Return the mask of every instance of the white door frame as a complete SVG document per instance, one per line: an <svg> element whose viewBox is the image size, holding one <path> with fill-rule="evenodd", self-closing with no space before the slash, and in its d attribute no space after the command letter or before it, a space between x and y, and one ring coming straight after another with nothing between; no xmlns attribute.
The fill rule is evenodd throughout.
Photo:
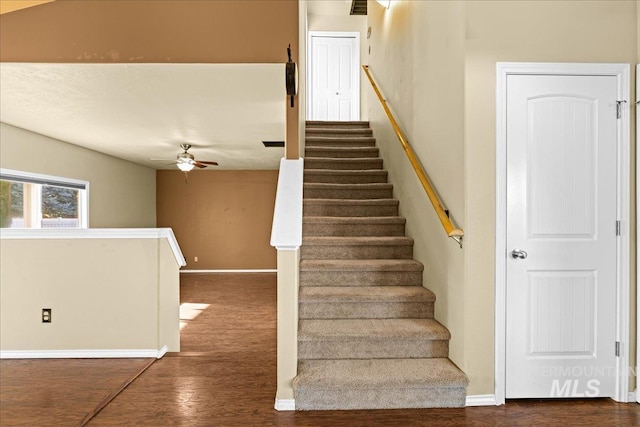
<svg viewBox="0 0 640 427"><path fill-rule="evenodd" d="M640 404L640 388L638 385L638 375L640 363L640 317L639 313L640 303L640 294L638 291L638 277L636 272L636 317L637 321L636 330L636 361L635 365L636 373L636 401ZM638 110L638 105L640 102L640 82L637 77L640 70L640 64L636 64L636 99L635 103L636 109L636 170L640 160L640 152L638 152L637 145L638 137L640 134L640 113ZM636 223L637 225L640 218L640 213L637 208L637 195L636 197ZM636 193L640 182L640 178L636 171ZM640 255L636 249L636 266L640 264Z"/></svg>
<svg viewBox="0 0 640 427"><path fill-rule="evenodd" d="M507 143L507 118L506 101L508 76L521 74L534 75L569 75L616 76L618 84L618 100L627 101L621 104L622 116L618 121L617 162L617 217L621 224L621 232L617 244L617 256L616 339L620 344L620 357L616 357L616 387L614 400L626 403L629 399L629 307L630 297L629 293L630 193L630 127L629 115L630 83L630 64L570 63L497 63L496 72L496 229L495 256L495 389L496 405L505 404L506 375L506 288L507 254L506 241L507 233L506 221L507 205L506 201Z"/></svg>
<svg viewBox="0 0 640 427"><path fill-rule="evenodd" d="M313 106L313 66L312 62L314 57L312 37L332 37L339 38L354 37L356 42L356 48L353 54L352 60L356 62L358 66L353 68L354 77L355 79L354 90L357 95L354 100L357 113L360 118L360 73L360 32L345 32L323 31L308 31L308 36L307 45L308 49L306 69L307 73L306 85L307 89L307 114L312 116Z"/></svg>

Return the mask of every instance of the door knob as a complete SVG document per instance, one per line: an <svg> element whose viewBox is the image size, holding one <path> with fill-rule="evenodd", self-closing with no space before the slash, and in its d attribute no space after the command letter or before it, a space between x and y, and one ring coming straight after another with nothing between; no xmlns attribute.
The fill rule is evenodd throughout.
<svg viewBox="0 0 640 427"><path fill-rule="evenodd" d="M528 254L527 253L526 251L519 249L515 248L517 249L513 249L511 253L511 257L514 259L526 259Z"/></svg>

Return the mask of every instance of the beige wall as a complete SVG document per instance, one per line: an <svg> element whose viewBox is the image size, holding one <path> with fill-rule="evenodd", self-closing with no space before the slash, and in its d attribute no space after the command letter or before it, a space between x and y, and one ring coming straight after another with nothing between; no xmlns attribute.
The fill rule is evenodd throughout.
<svg viewBox="0 0 640 427"><path fill-rule="evenodd" d="M299 62L298 1L265 0L253 1L219 0L214 1L180 0L147 1L142 0L85 0L81 1L56 1L0 15L0 62L92 63L282 63L287 61L287 46L291 45L293 61ZM299 101L292 107L287 107L286 158L299 158L299 136L298 125Z"/></svg>
<svg viewBox="0 0 640 427"><path fill-rule="evenodd" d="M276 250L269 245L278 175L278 171L190 171L187 184L181 171L157 171L157 211L159 227L172 227L187 261L186 270L219 269L276 269ZM196 255L199 260L194 262Z"/></svg>
<svg viewBox="0 0 640 427"><path fill-rule="evenodd" d="M108 239L79 238L75 239L36 239L16 240L3 238L0 243L0 349L7 351L85 350L158 350L166 344L171 351L179 351L179 266L165 239L146 238ZM52 308L52 322L48 325L41 322L42 308Z"/></svg>
<svg viewBox="0 0 640 427"><path fill-rule="evenodd" d="M298 2L273 0L247 1L226 0L206 1L181 0L144 1L99 0L59 1L0 15L0 60L4 62L74 62L205 63L286 63L286 46L291 44L296 59L298 54Z"/></svg>
<svg viewBox="0 0 640 427"><path fill-rule="evenodd" d="M408 231L422 242L416 244L416 258L426 264L425 284L437 294L436 315L452 332L451 357L470 377L469 394L493 394L494 346L495 127L495 62L612 62L635 63L638 57L638 23L636 1L553 1L505 1L425 2L395 1L387 12L370 0L369 5L369 24L372 28L372 69L415 148L457 224L466 231L463 251L453 250L454 243L445 241L422 194L407 166L391 148L383 149L386 164L401 202L401 209L408 220ZM385 140L392 139L377 105L371 100L371 119L377 138ZM632 267L631 284L635 288L635 262ZM632 252L635 247L635 220L632 232Z"/></svg>
<svg viewBox="0 0 640 427"><path fill-rule="evenodd" d="M103 154L5 124L0 122L0 167L22 171L70 178L89 181L89 226L93 228L156 227L155 198L155 170Z"/></svg>
<svg viewBox="0 0 640 427"><path fill-rule="evenodd" d="M564 2L493 2L473 1L466 4L467 41L466 46L466 136L465 153L468 160L465 164L468 220L465 228L469 236L466 247L466 276L473 279L473 283L467 283L467 300L479 304L478 308L467 311L469 349L482 347L484 342L493 343L493 327L489 318L478 323L478 315L493 305L495 186L495 63L502 61L563 62L611 62L634 63L637 52L635 32L637 27L635 3L626 1ZM479 360L470 353L465 364L471 372L482 372L492 367L493 359ZM482 390L489 390L491 383L485 382Z"/></svg>
<svg viewBox="0 0 640 427"><path fill-rule="evenodd" d="M392 2L392 9L386 10L375 2L369 2L369 24L372 28L370 64L373 74L413 147L439 192L454 221L461 227L465 226L464 195L464 119L462 106L464 101L464 26L461 4L454 2L407 2ZM397 197L401 200L400 207L401 215L407 217L407 234L415 238L414 257L425 265L425 285L437 295L436 318L451 330L450 357L456 363L463 367L465 344L464 253L455 242L447 237L386 118L375 95L370 91L370 119Z"/></svg>

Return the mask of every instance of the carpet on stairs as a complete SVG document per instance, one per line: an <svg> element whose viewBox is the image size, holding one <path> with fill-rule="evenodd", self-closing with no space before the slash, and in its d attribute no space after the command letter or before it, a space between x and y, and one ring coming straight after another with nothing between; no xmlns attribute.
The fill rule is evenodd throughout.
<svg viewBox="0 0 640 427"><path fill-rule="evenodd" d="M303 244L301 249L298 348L298 374L293 383L297 410L456 407L465 406L467 377L448 357L450 332L434 318L435 294L422 286L424 265L413 259L413 239L405 235L405 219L398 215L399 202L395 198L372 132L367 122L307 122L305 160L303 214Z"/></svg>

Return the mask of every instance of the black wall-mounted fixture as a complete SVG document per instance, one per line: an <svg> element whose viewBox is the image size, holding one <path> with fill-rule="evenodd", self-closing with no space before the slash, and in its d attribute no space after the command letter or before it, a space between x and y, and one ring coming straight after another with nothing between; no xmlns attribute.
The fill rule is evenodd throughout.
<svg viewBox="0 0 640 427"><path fill-rule="evenodd" d="M285 146L285 142L283 141L262 141L263 145L266 147L283 147Z"/></svg>

